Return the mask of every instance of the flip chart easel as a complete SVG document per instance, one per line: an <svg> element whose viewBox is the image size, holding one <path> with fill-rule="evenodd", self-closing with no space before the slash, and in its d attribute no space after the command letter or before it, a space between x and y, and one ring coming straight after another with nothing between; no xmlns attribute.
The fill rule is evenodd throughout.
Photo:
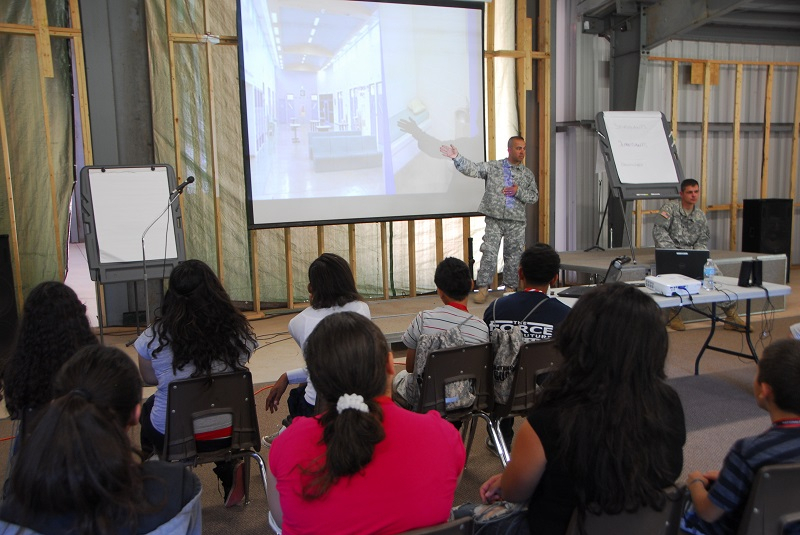
<svg viewBox="0 0 800 535"><path fill-rule="evenodd" d="M654 111L603 111L596 115L596 131L610 184L610 191L594 248L599 248L600 235L612 196L617 198L623 215L625 211L624 201L675 198L679 196L680 184L685 178L670 127L663 113ZM622 217L634 264L636 260L627 220Z"/></svg>

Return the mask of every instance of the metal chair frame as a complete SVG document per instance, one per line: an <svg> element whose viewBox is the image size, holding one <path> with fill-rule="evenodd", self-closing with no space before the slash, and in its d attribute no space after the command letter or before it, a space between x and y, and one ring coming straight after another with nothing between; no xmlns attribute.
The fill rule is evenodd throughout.
<svg viewBox="0 0 800 535"><path fill-rule="evenodd" d="M428 357L423 373L419 400L414 410L421 413L435 410L444 418L451 422L462 421L461 435L466 442L466 453L468 458L475 432L474 420L478 418L485 420L493 440L497 441L500 437L492 423L489 414L492 410L494 402L493 391L492 352L490 343L468 345L434 351ZM475 399L472 406L454 410L447 410L444 390L445 384L460 380L471 380Z"/></svg>
<svg viewBox="0 0 800 535"><path fill-rule="evenodd" d="M563 358L556 348L553 340L533 341L523 345L520 349L513 373L511 393L507 404L495 403L491 415L492 424L496 431L496 435L500 435L500 423L502 419L507 417L526 416L533 406L538 388L544 375L556 369L563 362ZM506 444L502 441L496 442L502 463L505 467L510 460L510 453Z"/></svg>

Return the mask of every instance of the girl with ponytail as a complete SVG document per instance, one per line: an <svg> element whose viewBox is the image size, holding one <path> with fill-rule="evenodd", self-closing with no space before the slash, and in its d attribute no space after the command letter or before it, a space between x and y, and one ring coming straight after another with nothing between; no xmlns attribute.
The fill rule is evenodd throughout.
<svg viewBox="0 0 800 535"><path fill-rule="evenodd" d="M417 414L398 407L390 399L391 380L394 374L393 357L383 334L373 322L358 313L342 312L325 317L309 336L304 348L308 371L323 405L323 414L313 417L298 417L273 443L269 457L269 504L272 517L285 534L310 533L391 534L436 524L447 521L458 481L465 462L465 451L458 432L435 412Z"/></svg>
<svg viewBox="0 0 800 535"><path fill-rule="evenodd" d="M164 533L201 533L199 496L200 484L196 476L182 466L158 461L143 463L134 451L129 438L129 429L137 423L141 407L142 384L137 367L127 355L119 349L95 345L84 347L68 360L55 377L53 390L55 399L43 409L39 422L19 453L8 483L8 494L0 509L0 532L5 522L23 526L45 535L57 534L88 535L111 533L132 535L152 532L161 526Z"/></svg>

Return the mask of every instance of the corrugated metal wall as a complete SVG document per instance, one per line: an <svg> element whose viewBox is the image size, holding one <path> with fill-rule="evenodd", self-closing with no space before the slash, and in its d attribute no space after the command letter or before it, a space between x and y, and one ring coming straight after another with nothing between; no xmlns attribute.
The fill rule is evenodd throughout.
<svg viewBox="0 0 800 535"><path fill-rule="evenodd" d="M566 244L575 244L570 248L582 249L594 243L605 199L604 193L598 194L598 183L601 178L605 189L605 172L595 173L597 145L593 132L589 128L574 127L568 129L569 148L563 157L577 159L568 165L563 159L557 162L561 178L574 185L568 190L576 192L575 209L570 215L574 222L568 224L557 217L555 225L568 225ZM720 68L719 83L710 88L706 199L709 206L729 204L731 195L733 148L733 132L736 66L722 64ZM761 197L762 154L768 65L743 65L738 200ZM798 70L796 66L774 65L771 99L771 133L770 137L767 194L768 198L788 198L790 194L792 135L791 125L794 120ZM574 61L576 66L575 120L592 121L596 113L608 108L608 98L610 45L605 39L589 35L578 35L574 50L561 51L560 61ZM703 84L690 84L690 64L680 62L678 78L678 118L677 147L686 177L701 179L702 170ZM650 56L655 57L765 63L800 62L800 48L794 47L672 41L652 50ZM662 111L671 120L673 62L647 61L642 110ZM712 237L711 248L728 249L730 241L729 210L708 211ZM652 214L644 215L641 239L642 246L652 246ZM800 233L794 232L792 247L792 263L800 263ZM736 248L741 250L741 210L737 225ZM643 210L656 210L660 202L644 202ZM567 176L566 169L574 170L575 176ZM795 229L799 215L795 209ZM573 24L580 20L574 15Z"/></svg>

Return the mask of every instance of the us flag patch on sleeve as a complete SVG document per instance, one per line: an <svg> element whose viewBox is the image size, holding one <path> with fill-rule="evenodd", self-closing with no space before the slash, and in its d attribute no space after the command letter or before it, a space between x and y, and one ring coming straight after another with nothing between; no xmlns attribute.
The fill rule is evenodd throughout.
<svg viewBox="0 0 800 535"><path fill-rule="evenodd" d="M660 215L666 219L669 219L670 217L670 216L666 211L662 211L661 210Z"/></svg>

